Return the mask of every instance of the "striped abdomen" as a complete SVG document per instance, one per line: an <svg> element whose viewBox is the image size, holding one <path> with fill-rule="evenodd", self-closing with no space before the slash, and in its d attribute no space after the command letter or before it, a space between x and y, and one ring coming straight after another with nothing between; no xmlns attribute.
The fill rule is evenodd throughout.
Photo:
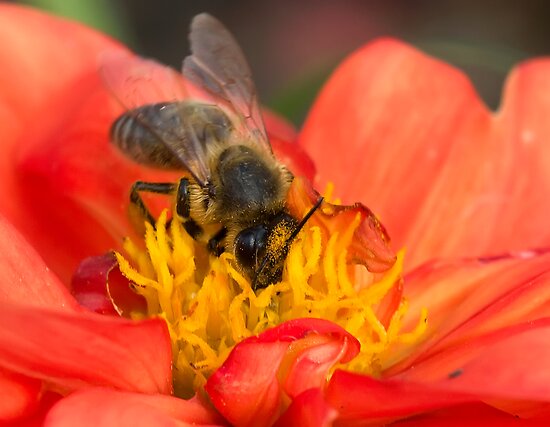
<svg viewBox="0 0 550 427"><path fill-rule="evenodd" d="M185 137L184 132L181 126L182 103L171 102L146 105L127 112L118 118L113 124L110 131L111 142L126 156L139 163L153 167L171 169L181 169L181 163L169 149L165 141L174 141Z"/></svg>

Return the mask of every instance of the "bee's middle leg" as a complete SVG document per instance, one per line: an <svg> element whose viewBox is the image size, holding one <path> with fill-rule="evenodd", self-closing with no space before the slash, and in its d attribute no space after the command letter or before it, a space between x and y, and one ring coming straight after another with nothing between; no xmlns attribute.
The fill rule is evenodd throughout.
<svg viewBox="0 0 550 427"><path fill-rule="evenodd" d="M207 247L210 252L211 253L216 256L220 256L225 250L224 240L227 234L227 229L223 226L214 236L209 239Z"/></svg>

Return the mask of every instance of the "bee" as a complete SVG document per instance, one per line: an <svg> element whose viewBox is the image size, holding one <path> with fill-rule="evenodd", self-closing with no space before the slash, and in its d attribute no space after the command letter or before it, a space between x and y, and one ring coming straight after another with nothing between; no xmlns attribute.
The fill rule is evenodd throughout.
<svg viewBox="0 0 550 427"><path fill-rule="evenodd" d="M281 280L283 265L292 241L314 211L320 206L322 199L300 220L293 217L285 207L285 201L293 176L290 170L274 157L264 125L250 69L243 53L233 36L219 21L207 14L200 14L192 20L190 32L191 54L184 59L182 73L185 79L208 96L206 101L195 101L178 99L144 105L131 109L118 118L111 127L111 142L125 155L136 162L157 168L182 170L187 173L176 183L154 183L138 181L131 187L130 200L150 223L154 224L155 220L145 205L140 193L150 192L175 196L175 212L192 238L204 242L212 253L218 256L225 251L232 252L240 269L251 281L253 289L259 289ZM142 84L145 79L137 77L135 85Z"/></svg>

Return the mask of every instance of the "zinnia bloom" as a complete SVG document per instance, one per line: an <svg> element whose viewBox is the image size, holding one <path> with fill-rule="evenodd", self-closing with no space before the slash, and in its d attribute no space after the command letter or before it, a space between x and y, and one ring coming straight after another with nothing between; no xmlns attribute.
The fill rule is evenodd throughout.
<svg viewBox="0 0 550 427"><path fill-rule="evenodd" d="M344 203L365 202L385 224L394 248L401 248L395 264L375 217L360 208L343 210L327 204L291 248L283 282L256 293L250 291L227 257L211 260L192 252L197 246L160 213L158 227L147 232L144 251L126 216L128 190L134 180L171 181L178 176L145 169L115 154L108 142L108 128L122 110L98 73L98 56L114 51L127 56L129 67L141 62L114 42L86 28L26 9L2 5L0 16L0 52L1 182L0 259L0 420L20 425L226 425L373 425L393 422L411 425L441 425L445 423L543 423L550 415L550 266L548 214L550 199L550 124L550 60L525 62L510 74L499 113L488 112L463 74L395 40L381 40L368 44L345 61L326 84L299 135L277 117L268 116L268 128L276 153L323 191L331 181L335 193ZM291 206L301 213L312 201L308 180L297 179L289 197ZM137 293L128 292L127 281L117 270L112 257L85 259L116 248L121 271L132 280ZM358 266L372 252L387 262L373 274ZM158 67L160 86L178 74ZM78 301L66 290L78 266L73 282ZM187 271L195 260L198 274ZM173 293L188 286L189 294Z"/></svg>

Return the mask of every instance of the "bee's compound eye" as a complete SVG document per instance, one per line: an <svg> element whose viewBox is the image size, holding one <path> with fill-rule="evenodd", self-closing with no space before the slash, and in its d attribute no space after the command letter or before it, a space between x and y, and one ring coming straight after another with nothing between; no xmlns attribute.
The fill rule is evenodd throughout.
<svg viewBox="0 0 550 427"><path fill-rule="evenodd" d="M268 236L268 231L266 227L261 225L245 229L238 233L235 240L235 256L238 263L251 274L256 270L258 263L262 260L265 253L266 244Z"/></svg>

